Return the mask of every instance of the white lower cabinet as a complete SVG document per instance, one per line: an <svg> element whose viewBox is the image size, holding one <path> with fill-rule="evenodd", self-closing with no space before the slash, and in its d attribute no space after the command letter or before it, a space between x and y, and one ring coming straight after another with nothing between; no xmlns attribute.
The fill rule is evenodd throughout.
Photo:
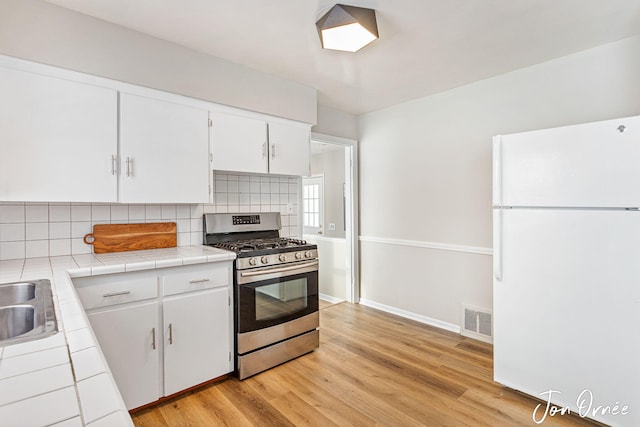
<svg viewBox="0 0 640 427"><path fill-rule="evenodd" d="M233 343L231 301L232 266L230 261L73 279L74 285L86 311L93 330L128 409L136 408L226 374L234 370L231 355Z"/></svg>
<svg viewBox="0 0 640 427"><path fill-rule="evenodd" d="M203 292L171 297L163 301L165 342L164 351L164 387L165 395L170 395L195 385L228 373L230 369L229 327L222 328L221 325L228 325L229 289L225 287Z"/></svg>
<svg viewBox="0 0 640 427"><path fill-rule="evenodd" d="M114 308L99 312L89 313L88 317L101 348L128 409L136 408L156 400L160 397L160 362L161 342L158 342L158 302L154 301L121 308Z"/></svg>

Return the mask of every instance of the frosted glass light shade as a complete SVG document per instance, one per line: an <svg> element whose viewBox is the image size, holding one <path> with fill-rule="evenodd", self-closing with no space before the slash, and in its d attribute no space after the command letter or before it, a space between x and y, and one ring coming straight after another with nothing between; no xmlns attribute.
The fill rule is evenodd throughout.
<svg viewBox="0 0 640 427"><path fill-rule="evenodd" d="M374 10L338 4L333 7L321 18L316 23L323 48L328 49L352 52L356 52L373 41L378 38L378 33L376 19Z"/></svg>

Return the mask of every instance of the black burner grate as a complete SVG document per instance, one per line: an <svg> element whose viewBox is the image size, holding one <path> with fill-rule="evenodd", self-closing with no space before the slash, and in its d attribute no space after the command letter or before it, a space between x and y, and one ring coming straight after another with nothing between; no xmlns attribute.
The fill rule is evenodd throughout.
<svg viewBox="0 0 640 427"><path fill-rule="evenodd" d="M254 239L217 243L213 246L223 249L233 251L237 253L244 252L248 252L269 249L291 248L295 248L307 245L306 240L278 237L280 238L258 239Z"/></svg>

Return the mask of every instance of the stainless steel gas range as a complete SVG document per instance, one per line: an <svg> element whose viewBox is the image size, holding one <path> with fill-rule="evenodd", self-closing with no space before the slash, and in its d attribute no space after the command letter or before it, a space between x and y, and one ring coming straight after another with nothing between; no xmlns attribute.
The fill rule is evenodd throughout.
<svg viewBox="0 0 640 427"><path fill-rule="evenodd" d="M281 224L280 213L245 213L231 214L204 214L204 244L235 252L237 256L234 266L234 293L236 372L239 378L243 379L314 350L319 344L318 259L317 247L302 240L278 237Z"/></svg>

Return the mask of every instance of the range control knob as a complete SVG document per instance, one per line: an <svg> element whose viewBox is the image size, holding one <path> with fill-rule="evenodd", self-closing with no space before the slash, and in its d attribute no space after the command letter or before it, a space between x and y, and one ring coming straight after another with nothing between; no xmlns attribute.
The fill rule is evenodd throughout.
<svg viewBox="0 0 640 427"><path fill-rule="evenodd" d="M269 258L267 256L263 256L262 258L261 256L261 260L262 264L267 264L269 262Z"/></svg>
<svg viewBox="0 0 640 427"><path fill-rule="evenodd" d="M251 258L249 259L249 263L251 266L255 266L257 263L257 262L256 258Z"/></svg>
<svg viewBox="0 0 640 427"><path fill-rule="evenodd" d="M303 255L302 252L298 252L295 254L295 258L298 259L302 259Z"/></svg>
<svg viewBox="0 0 640 427"><path fill-rule="evenodd" d="M306 259L307 258L311 258L312 256L312 252L310 251L306 251L304 255Z"/></svg>
<svg viewBox="0 0 640 427"><path fill-rule="evenodd" d="M278 258L280 260L278 261L285 262L286 260L286 256L284 254L280 254Z"/></svg>

